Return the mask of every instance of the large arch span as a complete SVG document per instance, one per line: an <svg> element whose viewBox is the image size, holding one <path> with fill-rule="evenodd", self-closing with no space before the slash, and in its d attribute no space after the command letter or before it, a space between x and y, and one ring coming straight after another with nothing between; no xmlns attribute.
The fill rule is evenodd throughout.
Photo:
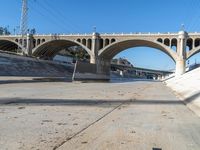
<svg viewBox="0 0 200 150"><path fill-rule="evenodd" d="M187 60L196 54L200 52L200 46L197 47L188 52L187 53L187 59L186 57Z"/></svg>
<svg viewBox="0 0 200 150"><path fill-rule="evenodd" d="M111 44L100 50L98 54L100 58L110 60L116 55L121 52L127 49L137 47L147 47L154 48L160 50L165 53L175 62L176 62L177 58L177 54L169 47L159 42L155 41L146 40L140 39L134 39L130 40L126 40L118 42L115 42Z"/></svg>
<svg viewBox="0 0 200 150"><path fill-rule="evenodd" d="M52 57L56 55L57 53L63 49L68 48L74 46L81 46L90 56L91 54L91 52L87 47L76 41L64 40L50 40L52 41L48 41L41 44L34 48L32 51L33 56L38 57L44 56L48 57Z"/></svg>
<svg viewBox="0 0 200 150"><path fill-rule="evenodd" d="M17 49L22 49L22 46L18 43L15 41L13 41L5 39L1 40L3 39L0 39L0 50L12 52L17 52Z"/></svg>

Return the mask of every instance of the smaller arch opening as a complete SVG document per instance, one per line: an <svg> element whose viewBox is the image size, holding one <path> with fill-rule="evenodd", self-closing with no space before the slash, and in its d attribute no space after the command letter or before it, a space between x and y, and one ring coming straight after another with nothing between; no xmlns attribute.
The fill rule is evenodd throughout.
<svg viewBox="0 0 200 150"><path fill-rule="evenodd" d="M18 43L19 40L17 39L14 40Z"/></svg>
<svg viewBox="0 0 200 150"><path fill-rule="evenodd" d="M109 45L110 41L109 39L105 39L105 46Z"/></svg>
<svg viewBox="0 0 200 150"><path fill-rule="evenodd" d="M163 43L163 40L160 38L156 40L159 41L157 42Z"/></svg>
<svg viewBox="0 0 200 150"><path fill-rule="evenodd" d="M27 41L28 40L24 39L24 47L28 46L27 45Z"/></svg>
<svg viewBox="0 0 200 150"><path fill-rule="evenodd" d="M93 40L89 39L87 41L87 46L90 50L92 46L92 41Z"/></svg>
<svg viewBox="0 0 200 150"><path fill-rule="evenodd" d="M42 43L46 42L45 41L45 39L42 39Z"/></svg>
<svg viewBox="0 0 200 150"><path fill-rule="evenodd" d="M171 45L170 44L170 40L168 38L164 40L164 44L167 46Z"/></svg>
<svg viewBox="0 0 200 150"><path fill-rule="evenodd" d="M176 40L175 38L171 40L171 48L175 51L177 51L177 38Z"/></svg>
<svg viewBox="0 0 200 150"><path fill-rule="evenodd" d="M82 39L82 44L86 46L86 39Z"/></svg>
<svg viewBox="0 0 200 150"><path fill-rule="evenodd" d="M185 50L187 51L190 51L193 47L193 39L190 38L188 39L187 40L186 46L189 47Z"/></svg>
<svg viewBox="0 0 200 150"><path fill-rule="evenodd" d="M198 39L195 39L195 47L196 47L200 46L200 38L196 38Z"/></svg>
<svg viewBox="0 0 200 150"><path fill-rule="evenodd" d="M103 41L102 37L99 41L100 45L99 44L101 50L103 47Z"/></svg>
<svg viewBox="0 0 200 150"><path fill-rule="evenodd" d="M37 39L37 44L38 46L41 42L41 40L39 39Z"/></svg>
<svg viewBox="0 0 200 150"><path fill-rule="evenodd" d="M77 39L77 42L81 42L81 39Z"/></svg>
<svg viewBox="0 0 200 150"><path fill-rule="evenodd" d="M22 46L22 39L20 39L19 42Z"/></svg>
<svg viewBox="0 0 200 150"><path fill-rule="evenodd" d="M33 47L36 47L36 39L34 39L33 42Z"/></svg>
<svg viewBox="0 0 200 150"><path fill-rule="evenodd" d="M113 43L117 40L113 38L112 40L111 38L111 43Z"/></svg>

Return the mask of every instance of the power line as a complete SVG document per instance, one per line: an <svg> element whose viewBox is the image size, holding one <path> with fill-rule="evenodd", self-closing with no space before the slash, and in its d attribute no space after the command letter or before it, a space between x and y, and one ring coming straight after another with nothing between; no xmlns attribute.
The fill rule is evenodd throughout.
<svg viewBox="0 0 200 150"><path fill-rule="evenodd" d="M31 3L30 4L31 11L32 9L34 13L38 13L41 17L42 16L51 23L53 23L60 28L62 28L62 30L69 32L71 32L66 28L67 27L62 24L59 24L59 22L55 17L51 18L50 19L49 15L46 14L41 11L42 10L37 7L34 7L34 5L35 4Z"/></svg>
<svg viewBox="0 0 200 150"><path fill-rule="evenodd" d="M55 12L65 20L65 22L75 29L78 30L80 30L80 26L79 26L76 24L72 23L72 20L68 17L63 15L63 13L59 10L61 9L57 9ZM48 5L51 10L55 9L54 8L49 2L48 0L44 0L45 4Z"/></svg>
<svg viewBox="0 0 200 150"><path fill-rule="evenodd" d="M49 17L50 15L53 19L51 20L54 20L58 23L56 24L61 23L64 28L66 28L66 26L62 23L67 21L62 17L60 15L56 15L56 14L53 10L52 12L52 8L50 8L45 4L41 3L41 1L39 2L38 0L36 3L38 6L44 8L42 9L46 11L46 14L47 12ZM70 31L68 30L74 31L74 28L73 30L71 26L71 28L66 30Z"/></svg>

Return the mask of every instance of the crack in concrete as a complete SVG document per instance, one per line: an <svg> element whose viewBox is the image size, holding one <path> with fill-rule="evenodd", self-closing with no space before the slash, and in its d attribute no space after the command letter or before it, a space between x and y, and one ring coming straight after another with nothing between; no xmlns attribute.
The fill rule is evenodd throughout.
<svg viewBox="0 0 200 150"><path fill-rule="evenodd" d="M98 119L93 122L87 126L76 133L70 137L63 141L59 144L54 147L53 150L55 150L62 146L64 144L72 139L83 132L90 127L101 120L105 117L107 116L115 110L119 108L126 103L128 102L123 102L125 103L121 103L105 114Z"/></svg>
<svg viewBox="0 0 200 150"><path fill-rule="evenodd" d="M131 98L129 101L131 102L126 102L128 101L121 103L108 112L98 119L87 126L76 133L70 137L63 141L59 144L54 147L53 150L55 150L62 146L63 145L67 142L74 138L75 137L83 132L90 127L104 118L110 114L115 110L121 107L122 105L127 104L128 104L133 101L137 99L138 98L133 97L135 98ZM145 86L145 87L141 89L143 91L150 87L150 85L149 85Z"/></svg>

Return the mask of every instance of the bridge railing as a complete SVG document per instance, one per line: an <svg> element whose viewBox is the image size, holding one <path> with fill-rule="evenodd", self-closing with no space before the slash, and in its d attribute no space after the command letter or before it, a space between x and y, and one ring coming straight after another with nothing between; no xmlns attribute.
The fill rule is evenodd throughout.
<svg viewBox="0 0 200 150"><path fill-rule="evenodd" d="M125 33L121 32L123 33L100 33L100 35L105 36L125 36L138 35L136 36L140 35L138 36L142 35L140 36L149 35L178 35L178 32L135 32ZM67 34L63 33L56 34L50 33L52 34L34 34L34 36L92 36L92 34L90 33L71 33ZM13 35L13 34L11 35L0 35L0 37L21 37L22 35L17 34ZM188 35L196 35L200 36L200 32L189 32Z"/></svg>
<svg viewBox="0 0 200 150"><path fill-rule="evenodd" d="M145 32L131 32L129 33L100 33L100 35L109 36L120 36L124 35L122 36L131 35L177 35L177 33L167 32L163 33L157 32L159 33ZM33 36L92 36L92 34L84 33L85 34L80 33L82 34L77 33L75 34L76 33L73 33L69 34L36 34Z"/></svg>

